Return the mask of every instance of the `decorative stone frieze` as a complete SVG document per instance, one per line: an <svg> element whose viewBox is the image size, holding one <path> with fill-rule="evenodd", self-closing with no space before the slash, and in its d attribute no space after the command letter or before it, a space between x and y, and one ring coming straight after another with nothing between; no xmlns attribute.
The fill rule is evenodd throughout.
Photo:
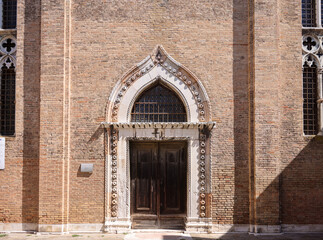
<svg viewBox="0 0 323 240"><path fill-rule="evenodd" d="M111 141L111 146L112 160L111 165L112 173L112 185L111 204L111 216L113 217L117 217L118 204L117 187L117 173L118 157L117 153L118 133L117 129L112 128Z"/></svg>
<svg viewBox="0 0 323 240"><path fill-rule="evenodd" d="M205 158L206 151L205 146L206 148L206 134L204 133L204 129L200 129L199 137L200 145L200 151L199 168L200 172L199 170L200 179L199 180L200 186L199 193L200 191L199 197L200 195L200 217L202 218L206 217L206 189L205 184L206 172L205 168L206 164L205 162L206 156Z"/></svg>
<svg viewBox="0 0 323 240"><path fill-rule="evenodd" d="M193 122L153 122L130 122L126 123L118 122L102 122L101 125L103 127L108 127L113 126L113 128L154 128L152 129L159 128L172 128L193 129L195 128L200 129L204 129L205 127L209 129L210 130L214 128L216 123L217 122L197 122L199 123Z"/></svg>

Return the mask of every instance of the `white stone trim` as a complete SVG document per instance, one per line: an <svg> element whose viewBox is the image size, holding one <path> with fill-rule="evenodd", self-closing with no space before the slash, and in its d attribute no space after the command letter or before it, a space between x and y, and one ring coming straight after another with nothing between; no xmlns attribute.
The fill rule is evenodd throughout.
<svg viewBox="0 0 323 240"><path fill-rule="evenodd" d="M185 231L189 233L212 233L213 226L212 225L212 219L210 218L201 218L191 217L187 217L187 220L185 226Z"/></svg>
<svg viewBox="0 0 323 240"><path fill-rule="evenodd" d="M282 229L282 232L287 233L314 233L319 232L323 233L323 224L283 224L281 225Z"/></svg>
<svg viewBox="0 0 323 240"><path fill-rule="evenodd" d="M265 233L281 233L281 225L250 225L250 230L249 228L250 233L258 234Z"/></svg>
<svg viewBox="0 0 323 240"><path fill-rule="evenodd" d="M105 226L105 232L114 233L129 233L131 230L131 223L130 218L119 218L112 221L106 221Z"/></svg>
<svg viewBox="0 0 323 240"><path fill-rule="evenodd" d="M202 129L206 127L210 130L211 130L215 127L216 123L217 122L163 122L159 123L141 122L125 122L127 123L121 122L102 122L101 125L106 128L113 126L113 127L118 129L119 128L127 129L128 128L132 129L133 128L140 129L140 128L144 129L153 128L151 129L157 128L161 128L166 129L164 128L175 129L193 129L197 128L198 129Z"/></svg>
<svg viewBox="0 0 323 240"><path fill-rule="evenodd" d="M95 224L91 223L88 223L84 224L67 224L68 228L67 228L69 233L96 233L103 232L104 230L105 225L102 223Z"/></svg>
<svg viewBox="0 0 323 240"><path fill-rule="evenodd" d="M320 28L322 28L321 19L321 0L316 0L316 26Z"/></svg>
<svg viewBox="0 0 323 240"><path fill-rule="evenodd" d="M255 226L247 224L212 224L210 219L206 218L204 219L188 218L186 225L186 232L191 233L235 233L248 232L255 235L268 234L297 233L323 233L323 224L293 224L271 225L261 225L257 226L258 232L254 232ZM47 224L27 223L0 223L0 233L8 233L41 232L61 234L70 233L97 233L101 232L122 233L127 233L132 232L130 219L126 218L122 219L121 218L117 221L104 223L94 223L72 224ZM259 232L260 228L267 231ZM161 230L156 229L155 229L149 231L159 231ZM138 230L141 231L148 231L146 230Z"/></svg>
<svg viewBox="0 0 323 240"><path fill-rule="evenodd" d="M0 223L0 233L5 232L5 233L16 232L33 232L38 231L38 224L36 223Z"/></svg>
<svg viewBox="0 0 323 240"><path fill-rule="evenodd" d="M250 230L250 225L248 224L213 224L212 227L212 233L225 233L232 232L236 233L245 232L249 232Z"/></svg>
<svg viewBox="0 0 323 240"><path fill-rule="evenodd" d="M117 182L118 188L118 218L125 219L130 219L130 170L129 141L132 140L158 141L163 140L179 140L188 142L188 173L187 177L188 181L187 190L187 216L198 218L199 214L198 209L199 187L197 179L198 179L198 162L199 156L198 152L199 146L199 134L198 129L164 129L163 139L151 137L151 132L153 132L154 128L146 128L144 129L119 129L119 139L118 146L119 152L118 163L118 178ZM123 152L119 149L125 150ZM191 166L189 172L189 165Z"/></svg>

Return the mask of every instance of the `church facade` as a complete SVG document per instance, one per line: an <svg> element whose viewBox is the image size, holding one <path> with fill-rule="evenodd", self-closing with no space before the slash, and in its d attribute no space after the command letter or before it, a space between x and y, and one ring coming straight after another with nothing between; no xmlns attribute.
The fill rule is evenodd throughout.
<svg viewBox="0 0 323 240"><path fill-rule="evenodd" d="M0 146L0 232L36 231L41 232L128 232L134 229L180 229L189 232L248 232L252 233L323 232L323 97L322 76L323 34L320 2L311 0L294 1L280 0L185 1L181 0L131 1L64 0L38 1L31 0L13 1L1 0L0 5L2 9L0 36L1 69Z"/></svg>

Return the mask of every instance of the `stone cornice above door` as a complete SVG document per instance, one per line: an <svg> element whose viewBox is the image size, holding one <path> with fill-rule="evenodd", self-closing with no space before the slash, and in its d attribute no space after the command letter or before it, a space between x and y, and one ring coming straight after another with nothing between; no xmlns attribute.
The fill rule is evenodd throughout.
<svg viewBox="0 0 323 240"><path fill-rule="evenodd" d="M172 128L181 129L195 129L193 128L202 129L206 128L210 130L211 130L215 127L216 123L217 122L150 122L131 122L127 123L117 122L102 122L101 125L102 127L107 128L111 127L116 128L125 128L123 129L129 128L133 129L134 128L144 129L155 128L161 128L166 129L164 128L174 129Z"/></svg>

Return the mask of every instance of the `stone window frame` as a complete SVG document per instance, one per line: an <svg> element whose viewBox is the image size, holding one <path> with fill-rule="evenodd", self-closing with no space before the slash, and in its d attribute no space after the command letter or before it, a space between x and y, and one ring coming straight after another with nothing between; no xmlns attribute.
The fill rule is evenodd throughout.
<svg viewBox="0 0 323 240"><path fill-rule="evenodd" d="M302 51L303 55L302 62L302 68L303 70L305 65L311 66L316 65L317 69L317 103L318 125L318 133L315 135L323 135L323 79L322 75L323 73L323 36L319 32L317 33L311 31L307 31L303 33L302 42ZM314 136L312 135L306 135L303 129L303 134L306 136ZM303 125L304 128L304 122Z"/></svg>

